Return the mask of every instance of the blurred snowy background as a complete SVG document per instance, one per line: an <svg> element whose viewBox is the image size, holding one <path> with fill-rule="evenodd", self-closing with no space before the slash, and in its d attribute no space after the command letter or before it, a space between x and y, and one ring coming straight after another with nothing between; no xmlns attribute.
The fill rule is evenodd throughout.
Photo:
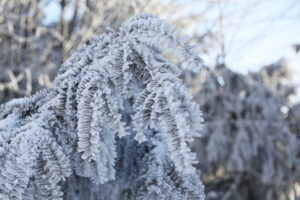
<svg viewBox="0 0 300 200"><path fill-rule="evenodd" d="M214 33L219 32L220 36L217 42L223 45L226 56L226 62L229 67L240 72L255 71L263 66L280 59L285 58L290 61L290 67L299 73L300 71L300 57L296 55L294 45L300 43L300 1L296 0L249 0L245 1L235 0L226 0L198 1L185 0L175 2L183 5L174 14L171 19L188 15L198 17L198 19L191 20L188 29L184 30L190 35L192 34L203 35L209 30ZM45 3L45 17L43 22L46 24L56 23L60 20L61 12L60 0L47 0ZM222 50L222 46L216 46L210 54L202 55L208 65L213 65L216 57ZM70 20L74 14L74 10L71 3L66 7L65 14L65 19ZM165 4L170 3L174 3L174 1L165 1ZM170 13L157 13L163 15L170 15Z"/></svg>

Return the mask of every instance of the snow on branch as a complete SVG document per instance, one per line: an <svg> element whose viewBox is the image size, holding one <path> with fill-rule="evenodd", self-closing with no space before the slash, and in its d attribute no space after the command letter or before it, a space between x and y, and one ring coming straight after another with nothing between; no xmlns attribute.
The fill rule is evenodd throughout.
<svg viewBox="0 0 300 200"><path fill-rule="evenodd" d="M120 140L132 140L131 134L135 135L134 139L146 146L153 137L160 137L161 146L160 151L150 154L143 152L148 166L173 166L174 171L171 176L167 171L172 168L163 169L156 171L149 169L146 174L157 173L173 187L171 191L179 193L187 199L204 199L203 187L199 179L191 178L197 176L193 164L197 163L195 154L191 152L188 144L196 137L201 136L202 115L198 107L179 78L181 69L164 56L165 52L172 52L181 64L181 66L197 67L201 66L201 61L183 41L173 32L173 28L151 14L142 14L130 19L121 26L118 32L107 33L94 38L89 44L84 45L66 61L62 65L55 79L54 87L40 92L34 96L15 100L1 106L0 121L0 197L6 199L17 199L30 198L34 189L39 191L37 199L63 199L61 184L72 174L89 178L95 183L104 183L118 179L118 171L127 170L116 167L117 149L134 147L122 147ZM176 190L176 184L171 182L178 179L182 180L187 188ZM156 164L154 163L159 154L163 154L163 160ZM152 190L144 190L145 194ZM192 187L198 184L199 188Z"/></svg>

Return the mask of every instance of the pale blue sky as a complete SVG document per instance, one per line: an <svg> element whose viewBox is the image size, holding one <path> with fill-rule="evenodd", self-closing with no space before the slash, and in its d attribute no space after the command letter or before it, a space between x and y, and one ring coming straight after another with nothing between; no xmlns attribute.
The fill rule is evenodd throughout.
<svg viewBox="0 0 300 200"><path fill-rule="evenodd" d="M300 0L267 0L255 1L247 0L246 3L240 3L240 6L243 7L240 11L228 17L224 23L229 25L224 25L225 29L225 40L228 47L228 57L227 61L228 65L237 70L256 70L262 65L275 61L283 57L285 57L290 60L297 59L291 46L296 43L300 43ZM300 64L298 59L298 69L300 68Z"/></svg>
<svg viewBox="0 0 300 200"><path fill-rule="evenodd" d="M220 24L217 23L221 11L224 17L222 23L223 39L225 42L226 62L229 67L238 71L245 72L259 69L263 65L277 60L283 57L294 60L296 57L291 46L296 43L300 43L300 0L224 0L217 6L207 9L208 5L214 1L196 1L191 7L191 12L200 12L205 9L207 10L204 18L195 29L204 31L211 27L216 30L220 30ZM214 59L220 48L216 47L216 51L204 56L207 63L214 63Z"/></svg>
<svg viewBox="0 0 300 200"><path fill-rule="evenodd" d="M276 62L282 58L286 59L289 67L293 70L294 80L300 89L300 53L296 54L292 46L295 44L300 44L300 0L214 0L204 1L190 0L194 3L191 4L189 12L203 12L205 9L205 16L194 29L200 32L204 32L209 28L217 31L222 30L223 34L222 41L224 40L226 56L226 65L233 70L244 73L251 71L256 71L265 65ZM209 66L214 66L216 56L220 53L220 46L216 45L213 51L208 54L201 56ZM222 24L215 22L218 21L221 12L223 17ZM183 0L184 3L189 0ZM209 5L214 4L214 6Z"/></svg>

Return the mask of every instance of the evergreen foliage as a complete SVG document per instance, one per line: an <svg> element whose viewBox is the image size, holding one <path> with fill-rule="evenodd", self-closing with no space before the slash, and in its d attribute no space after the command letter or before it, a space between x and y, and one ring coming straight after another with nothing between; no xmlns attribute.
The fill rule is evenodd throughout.
<svg viewBox="0 0 300 200"><path fill-rule="evenodd" d="M201 135L202 115L196 103L192 102L192 97L187 91L179 77L180 71L179 67L168 60L163 54L170 52L175 53L182 66L192 67L201 65L201 60L194 55L190 47L185 45L179 37L173 33L173 28L152 15L142 14L130 19L121 26L118 32L103 34L95 38L88 44L84 45L63 64L56 77L53 88L42 90L34 96L13 100L0 107L0 199L103 199L107 200L122 199L176 199L181 200L204 199L203 187L198 174L193 165L197 163L195 153L192 153L188 144Z"/></svg>

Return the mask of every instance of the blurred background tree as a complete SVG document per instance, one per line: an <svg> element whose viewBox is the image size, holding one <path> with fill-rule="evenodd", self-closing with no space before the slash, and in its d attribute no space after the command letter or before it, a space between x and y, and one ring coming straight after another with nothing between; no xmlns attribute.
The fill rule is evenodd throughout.
<svg viewBox="0 0 300 200"><path fill-rule="evenodd" d="M286 88L280 87L281 77L285 77L281 63L265 67L254 76L259 79L253 79L253 74L245 75L231 71L225 65L220 65L213 68L205 68L201 70L199 77L194 79L197 88L193 86L194 97L201 107L204 115L207 134L193 145L198 154L200 162L198 167L204 174L204 183L206 187L207 199L215 200L244 199L270 200L275 199L295 199L299 194L296 187L300 179L299 139L296 134L296 128L289 123L300 124L293 108L288 107L287 100L283 102L281 93L288 95L293 91L292 85ZM270 84L270 80L280 74L275 83ZM290 109L290 119L286 120ZM274 88L274 84L279 86Z"/></svg>

